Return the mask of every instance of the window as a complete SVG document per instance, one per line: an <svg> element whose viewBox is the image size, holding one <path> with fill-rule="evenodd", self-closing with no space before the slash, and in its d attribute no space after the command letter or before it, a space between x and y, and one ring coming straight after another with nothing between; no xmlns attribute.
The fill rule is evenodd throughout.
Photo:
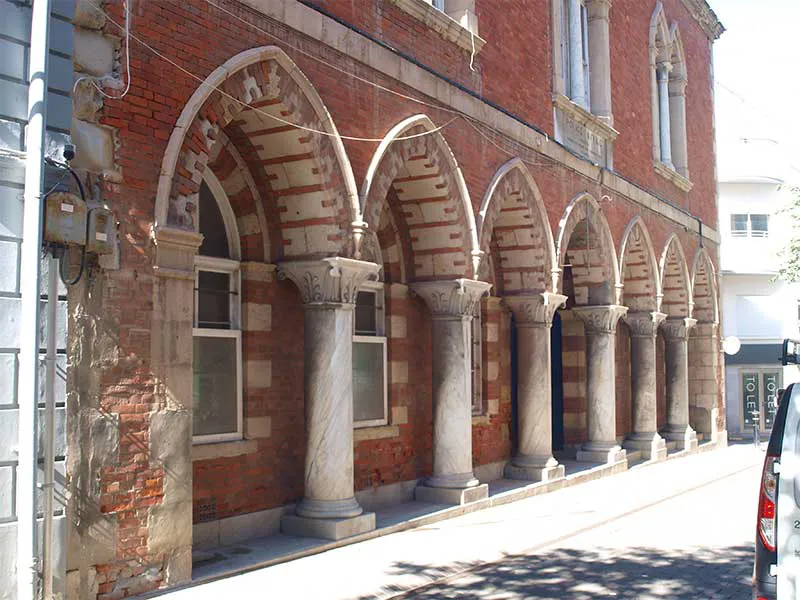
<svg viewBox="0 0 800 600"><path fill-rule="evenodd" d="M768 237L769 227L769 215L763 214L731 214L731 237L757 237L764 238Z"/></svg>
<svg viewBox="0 0 800 600"><path fill-rule="evenodd" d="M204 238L195 262L193 353L193 434L196 442L211 442L242 438L242 394L240 308L240 281L238 236L232 211L225 200L224 193L213 175L207 175L207 180L202 183L199 194L199 230Z"/></svg>
<svg viewBox="0 0 800 600"><path fill-rule="evenodd" d="M676 24L668 27L662 4L658 2L651 19L649 48L651 73L654 161L663 168L658 171L673 179L680 186L685 188L688 181L688 156L686 134L686 98L687 76L684 50L679 30Z"/></svg>
<svg viewBox="0 0 800 600"><path fill-rule="evenodd" d="M588 14L585 0L558 0L557 21L559 27L558 44L560 68L560 83L558 91L586 110L590 110L590 67Z"/></svg>
<svg viewBox="0 0 800 600"><path fill-rule="evenodd" d="M384 297L382 284L367 282L362 287L357 296L355 309L353 347L353 391L354 427L380 426L388 424L387 361L387 343L384 324Z"/></svg>
<svg viewBox="0 0 800 600"><path fill-rule="evenodd" d="M432 5L436 8L442 11L446 10L445 9L445 0L432 0Z"/></svg>
<svg viewBox="0 0 800 600"><path fill-rule="evenodd" d="M481 304L477 303L471 326L471 365L472 387L472 411L473 415L480 415L484 413L482 390L483 379L482 376L482 340L483 338Z"/></svg>

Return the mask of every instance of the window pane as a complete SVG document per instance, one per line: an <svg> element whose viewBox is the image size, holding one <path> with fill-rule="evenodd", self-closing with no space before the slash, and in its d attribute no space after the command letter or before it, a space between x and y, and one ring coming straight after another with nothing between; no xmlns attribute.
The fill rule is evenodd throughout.
<svg viewBox="0 0 800 600"><path fill-rule="evenodd" d="M381 420L386 420L384 397L384 344L363 342L353 342L353 382L354 422L364 421Z"/></svg>
<svg viewBox="0 0 800 600"><path fill-rule="evenodd" d="M199 250L200 255L224 258L230 258L228 243L227 232L217 201L205 182L203 182L199 192L199 232L205 236Z"/></svg>
<svg viewBox="0 0 800 600"><path fill-rule="evenodd" d="M196 336L194 340L194 351L193 364L194 378L193 401L193 435L204 435L234 433L238 431L238 384L236 374L237 348L237 340L232 338L204 337Z"/></svg>
<svg viewBox="0 0 800 600"><path fill-rule="evenodd" d="M746 235L747 231L747 214L731 214L731 231L734 236L741 236Z"/></svg>
<svg viewBox="0 0 800 600"><path fill-rule="evenodd" d="M376 296L375 292L359 292L357 296L355 312L355 329L357 334L366 335L377 335Z"/></svg>
<svg viewBox="0 0 800 600"><path fill-rule="evenodd" d="M755 237L766 237L768 230L768 223L769 217L765 214L750 214L751 229L752 233Z"/></svg>
<svg viewBox="0 0 800 600"><path fill-rule="evenodd" d="M230 274L207 271L198 271L198 311L197 326L202 328L231 329L230 308L230 300L231 296L230 287Z"/></svg>

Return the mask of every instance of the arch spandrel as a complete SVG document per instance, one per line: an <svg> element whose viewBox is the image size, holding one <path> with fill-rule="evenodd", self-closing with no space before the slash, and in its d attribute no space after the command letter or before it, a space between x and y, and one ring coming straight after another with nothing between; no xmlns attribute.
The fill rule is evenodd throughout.
<svg viewBox="0 0 800 600"><path fill-rule="evenodd" d="M637 216L628 225L623 236L619 259L622 288L622 304L628 306L631 312L644 311L652 312L660 310L661 301L659 268L649 231L641 217Z"/></svg>

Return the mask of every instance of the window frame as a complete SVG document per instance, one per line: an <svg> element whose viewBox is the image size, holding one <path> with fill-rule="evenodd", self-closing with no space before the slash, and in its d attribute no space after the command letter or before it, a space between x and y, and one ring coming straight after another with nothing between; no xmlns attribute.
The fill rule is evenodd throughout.
<svg viewBox="0 0 800 600"><path fill-rule="evenodd" d="M383 418L357 421L354 413L353 420L353 429L385 426L389 424L388 377L388 344L385 323L386 316L385 305L385 290L382 282L367 281L361 284L357 293L365 292L375 294L376 330L375 334L356 333L356 325L355 312L353 318L353 331L352 340L353 344L361 343L378 344L382 345L383 375ZM355 389L353 395L353 404L355 408Z"/></svg>
<svg viewBox="0 0 800 600"><path fill-rule="evenodd" d="M766 213L730 213L730 236L735 239L752 238L765 239L769 237L769 229L770 215ZM766 220L766 229L753 229L752 216L763 216ZM735 229L734 225L736 217L744 217L744 229Z"/></svg>
<svg viewBox="0 0 800 600"><path fill-rule="evenodd" d="M224 222L229 243L229 253L234 258L224 258L201 255L194 256L194 276L192 328L192 340L198 337L207 338L226 338L235 340L236 356L235 366L236 388L236 431L202 435L195 435L192 428L192 443L196 445L244 440L244 406L243 395L244 381L243 368L241 286L241 270L239 237L234 214L227 200L227 196L215 175L207 171L204 175L204 180L217 204ZM198 327L199 307L199 276L202 271L229 274L229 328ZM193 366L192 371L193 381L195 374ZM194 390L191 398L194 403ZM201 225L198 221L198 232Z"/></svg>

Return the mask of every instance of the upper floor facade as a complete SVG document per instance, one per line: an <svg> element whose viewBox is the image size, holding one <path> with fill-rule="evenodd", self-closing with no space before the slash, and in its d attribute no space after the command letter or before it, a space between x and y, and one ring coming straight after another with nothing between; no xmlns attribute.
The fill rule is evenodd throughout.
<svg viewBox="0 0 800 600"><path fill-rule="evenodd" d="M579 157L611 170L660 197L691 212L710 227L716 228L712 43L725 30L705 0L553 0L504 0L500 2L485 0L311 0L304 3L337 19L348 27L387 46L428 71L457 86L562 144ZM263 2L246 0L255 7Z"/></svg>

